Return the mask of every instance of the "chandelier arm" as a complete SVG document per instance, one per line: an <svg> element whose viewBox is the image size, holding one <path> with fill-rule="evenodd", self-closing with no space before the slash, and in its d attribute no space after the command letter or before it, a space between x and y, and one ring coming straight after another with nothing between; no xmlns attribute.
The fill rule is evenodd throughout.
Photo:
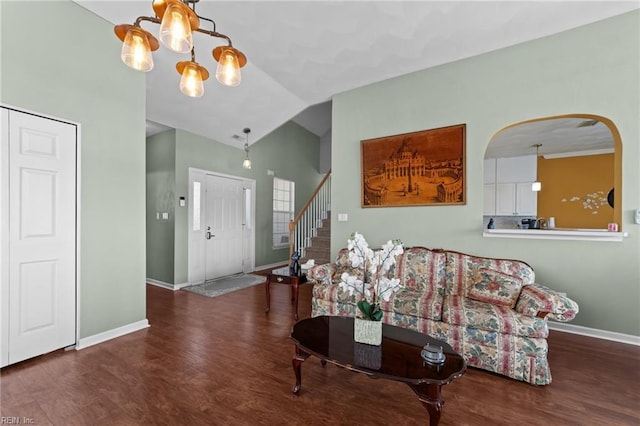
<svg viewBox="0 0 640 426"><path fill-rule="evenodd" d="M231 39L226 35L215 31L215 22L206 18L198 17L210 21L214 24L214 30L212 31L200 28L193 30L210 36L225 39L228 43L228 47L233 47ZM161 24L161 20L157 18L144 16L140 16L135 21L134 25L139 27L142 21L146 21L151 22L157 24Z"/></svg>
<svg viewBox="0 0 640 426"><path fill-rule="evenodd" d="M157 24L161 24L161 23L160 19L152 17L142 16L141 16L137 18L134 24L134 26L140 26L140 22L145 21L147 21L152 22Z"/></svg>
<svg viewBox="0 0 640 426"><path fill-rule="evenodd" d="M197 15L199 19L208 21L212 23L213 27L213 32L216 32L216 24L214 20L204 17Z"/></svg>
<svg viewBox="0 0 640 426"><path fill-rule="evenodd" d="M228 44L229 47L233 47L231 39L227 36L221 33L214 31L205 30L201 28L199 28L194 31L196 31L214 37L221 38L227 40Z"/></svg>

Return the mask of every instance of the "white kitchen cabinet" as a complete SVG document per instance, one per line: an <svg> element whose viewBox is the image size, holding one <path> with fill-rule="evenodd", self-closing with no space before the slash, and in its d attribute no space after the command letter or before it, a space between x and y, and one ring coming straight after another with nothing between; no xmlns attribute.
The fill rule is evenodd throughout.
<svg viewBox="0 0 640 426"><path fill-rule="evenodd" d="M516 184L516 197L515 210L517 215L522 216L537 216L537 198L538 192L532 190L532 180L531 182L519 183Z"/></svg>
<svg viewBox="0 0 640 426"><path fill-rule="evenodd" d="M493 183L489 184L485 184L484 188L483 211L483 215L488 216L493 216L496 214L495 201L496 185Z"/></svg>
<svg viewBox="0 0 640 426"><path fill-rule="evenodd" d="M483 206L483 216L537 216L537 192L531 191L531 183L536 180L537 172L537 158L534 154L525 156L493 159L484 159L484 183Z"/></svg>
<svg viewBox="0 0 640 426"><path fill-rule="evenodd" d="M496 161L496 183L521 183L532 182L536 180L537 160L536 154L524 156L503 158L498 158Z"/></svg>
<svg viewBox="0 0 640 426"><path fill-rule="evenodd" d="M495 185L495 216L537 216L537 193L531 190L531 186L532 182L526 182L522 183L499 183Z"/></svg>

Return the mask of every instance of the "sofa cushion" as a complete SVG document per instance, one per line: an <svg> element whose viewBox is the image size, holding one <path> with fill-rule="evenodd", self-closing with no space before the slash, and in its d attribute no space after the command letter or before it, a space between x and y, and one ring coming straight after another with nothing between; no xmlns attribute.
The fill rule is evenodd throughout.
<svg viewBox="0 0 640 426"><path fill-rule="evenodd" d="M469 287L467 296L472 299L482 302L499 305L503 305L514 309L522 287L522 278L485 268L480 268L473 284Z"/></svg>
<svg viewBox="0 0 640 426"><path fill-rule="evenodd" d="M468 289L475 281L476 276L481 268L493 270L521 278L523 285L532 284L535 280L535 274L532 268L526 262L515 260L486 258L473 256L462 253L451 251L446 251L446 294L462 296L467 295Z"/></svg>
<svg viewBox="0 0 640 426"><path fill-rule="evenodd" d="M353 268L349 259L349 250L346 248L342 248L338 253L336 257L335 268L334 274L332 278L332 282L336 283L340 282L342 274L346 272L346 273L360 277L363 275L363 268ZM389 278L393 278L396 277L396 268L393 264L389 269L384 275Z"/></svg>
<svg viewBox="0 0 640 426"><path fill-rule="evenodd" d="M572 320L577 314L579 310L578 304L563 293L556 292L541 284L536 283L531 285L525 286L522 290L519 298L515 307L516 311L525 315L532 316L546 317L557 321L564 322Z"/></svg>
<svg viewBox="0 0 640 426"><path fill-rule="evenodd" d="M445 286L446 256L444 252L440 251L432 250L422 247L405 248L403 253L397 260L397 268L398 272L396 276L401 280L401 287L409 290L418 291L427 291L431 294L442 294Z"/></svg>
<svg viewBox="0 0 640 426"><path fill-rule="evenodd" d="M548 336L547 322L543 318L532 317L521 314L506 306L486 303L460 296L454 296L446 295L444 299L442 320L450 324L476 328L481 330L494 331L505 334L520 336L544 338Z"/></svg>
<svg viewBox="0 0 640 426"><path fill-rule="evenodd" d="M441 320L443 297L441 294L434 294L429 291L416 291L402 288L393 295L389 303L385 303L381 305L382 309L404 315L417 317L434 320Z"/></svg>
<svg viewBox="0 0 640 426"><path fill-rule="evenodd" d="M351 296L348 291L345 291L340 287L334 283L330 284L322 283L315 283L312 292L314 299L324 300L331 303L353 304L355 306L362 296L354 292Z"/></svg>

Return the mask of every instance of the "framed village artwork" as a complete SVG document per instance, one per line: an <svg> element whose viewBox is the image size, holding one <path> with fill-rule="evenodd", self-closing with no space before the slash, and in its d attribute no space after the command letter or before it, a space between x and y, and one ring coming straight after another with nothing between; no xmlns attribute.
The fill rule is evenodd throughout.
<svg viewBox="0 0 640 426"><path fill-rule="evenodd" d="M363 208L378 207L440 205L466 205L465 148L466 124L445 127L361 141L362 196L361 200Z"/></svg>

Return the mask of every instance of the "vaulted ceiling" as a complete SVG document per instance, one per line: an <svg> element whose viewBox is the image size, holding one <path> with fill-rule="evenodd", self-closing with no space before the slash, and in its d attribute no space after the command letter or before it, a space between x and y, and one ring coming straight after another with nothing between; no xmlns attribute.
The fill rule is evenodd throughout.
<svg viewBox="0 0 640 426"><path fill-rule="evenodd" d="M216 30L229 36L235 47L245 53L249 61L242 71L242 83L236 87L221 86L214 77L217 64L210 55L214 47L225 44L223 40L196 33L194 40L197 61L213 75L205 84L205 95L201 98L189 98L180 93L175 63L189 59L189 54L175 54L163 46L154 53L155 68L146 75L147 105L146 119L164 126L182 129L240 148L244 142L244 135L240 141L233 135L241 135L244 127L251 127L251 144L292 118L321 137L330 127L330 101L335 94L387 79L549 35L639 8L638 1L548 1L538 2L516 1L409 1L232 1L198 0L196 13L216 21ZM77 3L114 24L132 24L138 16L154 16L150 1L110 1L76 0ZM121 42L113 35L113 50L104 53L119 57ZM157 36L159 25L144 22L141 26ZM201 27L209 29L207 21Z"/></svg>

